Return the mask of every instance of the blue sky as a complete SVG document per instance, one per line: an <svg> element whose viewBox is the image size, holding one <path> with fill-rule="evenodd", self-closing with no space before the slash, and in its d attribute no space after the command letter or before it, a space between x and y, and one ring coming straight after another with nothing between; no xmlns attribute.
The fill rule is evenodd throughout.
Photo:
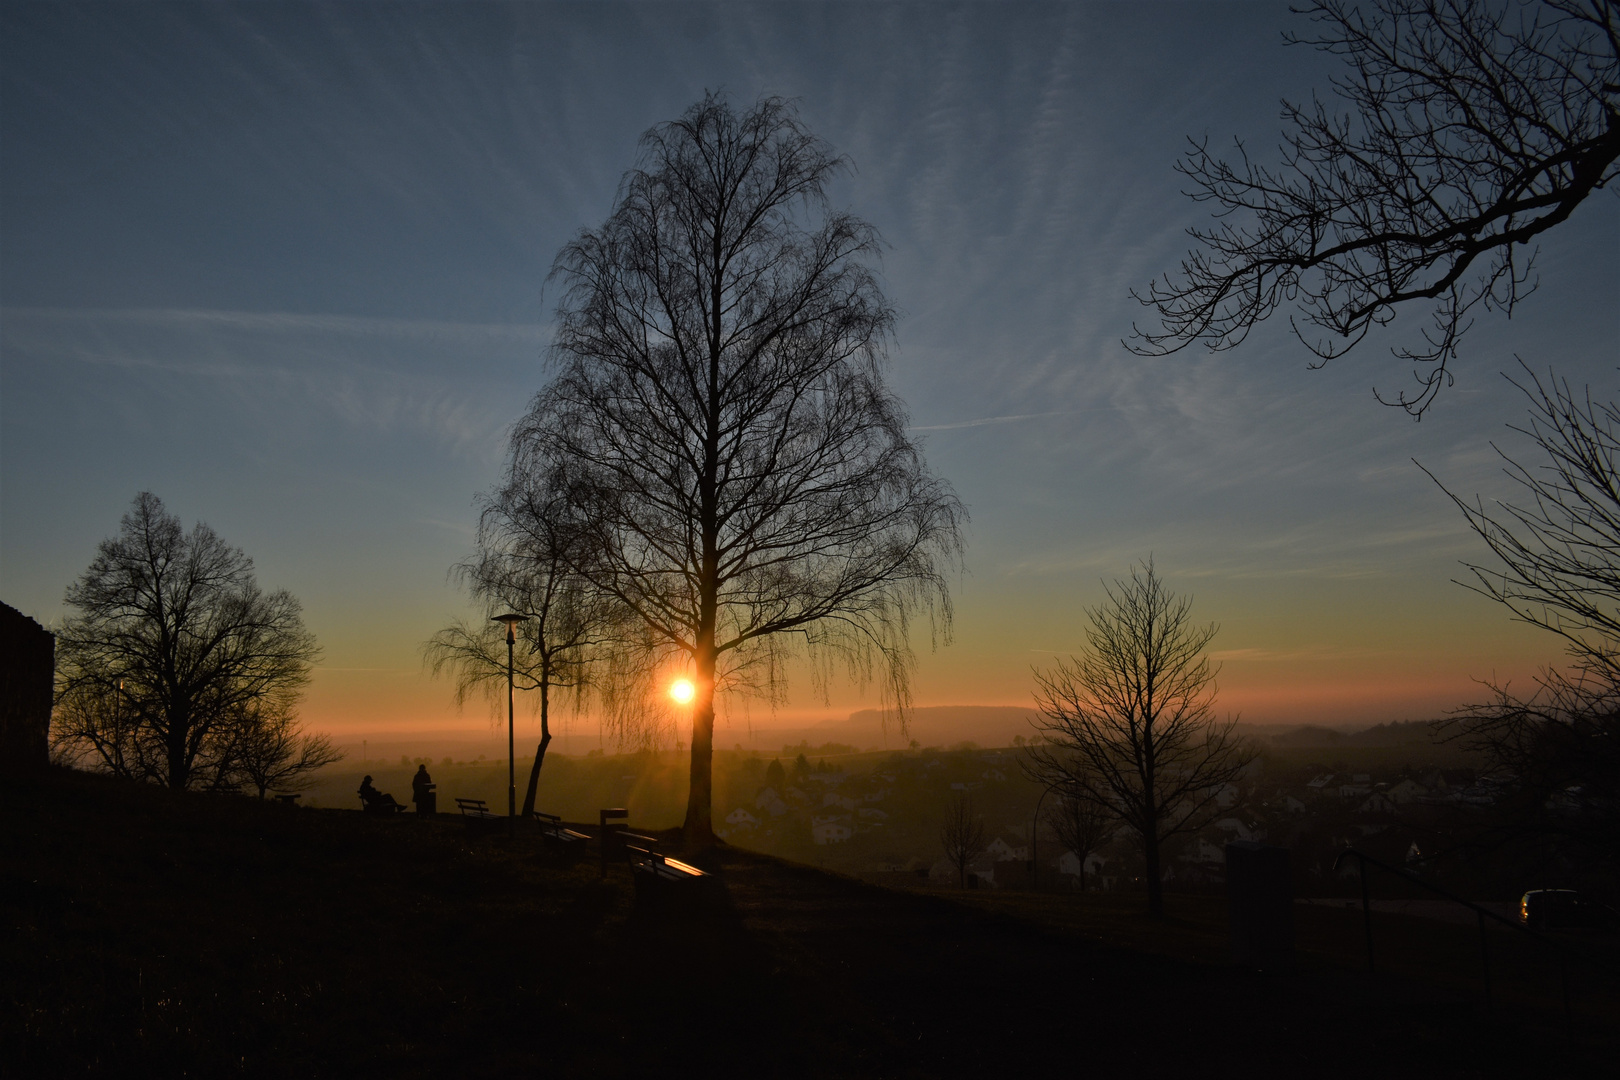
<svg viewBox="0 0 1620 1080"><path fill-rule="evenodd" d="M951 480L974 515L952 646L920 657L918 703L1028 703L1029 667L1079 647L1085 606L1147 554L1203 618L1221 622L1222 704L1256 720L1417 718L1463 700L1477 676L1524 673L1558 655L1555 645L1449 581L1478 546L1413 457L1465 494L1505 491L1490 445L1524 409L1498 373L1524 359L1612 395L1617 357L1620 214L1612 192L1595 199L1541 246L1541 288L1511 321L1485 315L1466 344L1456 384L1420 425L1372 400L1410 377L1387 350L1424 317L1404 311L1385 336L1319 372L1277 319L1236 352L1140 360L1119 344L1143 313L1126 292L1176 264L1205 209L1182 197L1173 165L1190 135L1270 153L1281 99L1326 89L1333 59L1282 43L1286 3L1101 4L8 4L0 22L0 598L49 623L65 615L60 597L140 489L154 490L187 522L202 518L256 559L261 583L295 592L326 650L305 713L336 731L484 726L420 672L419 643L465 607L446 571L470 550L476 494L497 478L507 429L545 378L550 259L574 232L603 222L642 132L720 87L741 106L768 92L796 98L805 123L854 161L833 198L878 226L889 245L881 270L902 316L889 370L936 470ZM876 697L836 684L829 703L796 686L783 718L868 707Z"/></svg>

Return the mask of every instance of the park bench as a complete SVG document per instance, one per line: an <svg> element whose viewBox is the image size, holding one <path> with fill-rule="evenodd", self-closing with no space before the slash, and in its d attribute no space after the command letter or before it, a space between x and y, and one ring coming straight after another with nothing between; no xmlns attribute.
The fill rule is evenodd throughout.
<svg viewBox="0 0 1620 1080"><path fill-rule="evenodd" d="M462 815L472 820L492 820L495 816L488 808L486 800L482 799L457 797L455 800Z"/></svg>
<svg viewBox="0 0 1620 1080"><path fill-rule="evenodd" d="M564 827L559 816L546 814L537 810L532 812L533 819L540 823L542 834L547 840L569 847L588 841L590 837L586 834Z"/></svg>
<svg viewBox="0 0 1620 1080"><path fill-rule="evenodd" d="M390 798L385 802L383 796L369 801L362 798L362 808L365 813L397 814L405 812L406 807Z"/></svg>
<svg viewBox="0 0 1620 1080"><path fill-rule="evenodd" d="M296 805L301 796L298 792L289 794L276 794L274 797L279 803L287 805Z"/></svg>
<svg viewBox="0 0 1620 1080"><path fill-rule="evenodd" d="M679 901L696 900L704 891L700 885L709 877L705 872L684 862L666 856L654 850L651 845L635 842L651 839L627 834L625 848L635 884L635 892L638 904L659 907Z"/></svg>

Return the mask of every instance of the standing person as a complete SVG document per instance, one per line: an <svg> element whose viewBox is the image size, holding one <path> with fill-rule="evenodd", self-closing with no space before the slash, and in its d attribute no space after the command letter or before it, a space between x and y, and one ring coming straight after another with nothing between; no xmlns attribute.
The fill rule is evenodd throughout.
<svg viewBox="0 0 1620 1080"><path fill-rule="evenodd" d="M432 781L425 764L419 764L418 772L412 778L413 800L419 814L431 814L436 812L436 796L434 792L436 786Z"/></svg>

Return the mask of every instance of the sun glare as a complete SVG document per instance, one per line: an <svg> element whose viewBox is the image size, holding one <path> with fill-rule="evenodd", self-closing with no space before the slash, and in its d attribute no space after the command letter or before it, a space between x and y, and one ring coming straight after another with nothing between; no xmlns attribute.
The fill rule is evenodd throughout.
<svg viewBox="0 0 1620 1080"><path fill-rule="evenodd" d="M675 681L670 688L670 696L677 702L683 704L691 702L695 695L695 687L691 681L683 678Z"/></svg>

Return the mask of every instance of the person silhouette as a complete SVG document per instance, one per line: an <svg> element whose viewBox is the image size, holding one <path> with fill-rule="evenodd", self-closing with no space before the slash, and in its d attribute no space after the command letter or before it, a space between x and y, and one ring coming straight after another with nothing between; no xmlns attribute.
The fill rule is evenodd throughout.
<svg viewBox="0 0 1620 1080"><path fill-rule="evenodd" d="M430 813L434 811L436 800L434 793L435 786L424 764L419 764L418 772L412 777L413 801L416 805L418 813Z"/></svg>
<svg viewBox="0 0 1620 1080"><path fill-rule="evenodd" d="M372 776L366 774L358 791L358 793L366 810L390 811L403 807L390 795L379 791L374 787Z"/></svg>

